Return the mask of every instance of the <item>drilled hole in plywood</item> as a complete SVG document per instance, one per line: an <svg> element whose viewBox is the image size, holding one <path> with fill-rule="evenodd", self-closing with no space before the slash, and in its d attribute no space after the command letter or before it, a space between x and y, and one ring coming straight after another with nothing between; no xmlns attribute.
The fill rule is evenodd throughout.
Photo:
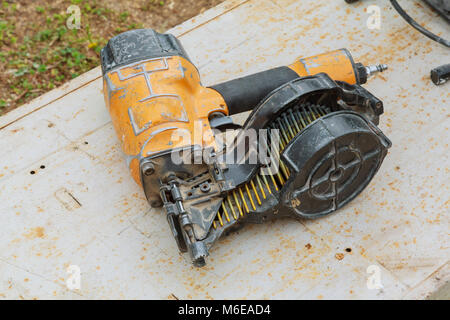
<svg viewBox="0 0 450 320"><path fill-rule="evenodd" d="M349 253L353 251L352 250L351 248L346 248L345 251Z"/></svg>
<svg viewBox="0 0 450 320"><path fill-rule="evenodd" d="M33 169L31 172L30 170L30 174L33 175L36 173Z"/></svg>
<svg viewBox="0 0 450 320"><path fill-rule="evenodd" d="M88 142L86 141L83 143L86 145L88 145Z"/></svg>
<svg viewBox="0 0 450 320"><path fill-rule="evenodd" d="M40 167L41 169L45 169L45 165L41 165Z"/></svg>

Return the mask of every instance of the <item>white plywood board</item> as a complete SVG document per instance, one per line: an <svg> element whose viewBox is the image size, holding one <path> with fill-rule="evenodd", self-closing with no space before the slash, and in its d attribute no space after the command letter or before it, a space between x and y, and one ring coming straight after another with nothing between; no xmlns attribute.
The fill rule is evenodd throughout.
<svg viewBox="0 0 450 320"><path fill-rule="evenodd" d="M380 171L371 184L357 199L336 214L321 220L299 222L287 220L252 226L221 240L211 252L207 267L200 269L193 268L187 256L180 255L162 212L150 209L141 190L131 179L104 104L99 67L0 118L0 212L2 219L0 230L0 298L36 299L93 299L192 298L209 299L213 298L316 299L324 298L381 299L424 298L449 280L449 132L450 86L434 87L428 78L429 69L450 60L448 50L432 42L412 29L390 9L386 1L370 1L382 9L381 30L369 30L366 25L368 2L350 6L343 1L230 0L173 29L200 70L204 84L208 85L292 62L297 56L307 56L347 46L357 60L366 63L385 62L391 69L365 86L385 102L385 113L379 125L394 144ZM449 27L412 1L404 1L405 8L434 31L445 32ZM70 264L81 268L81 289L70 290L66 285ZM369 289L367 268L373 265L379 268L383 289Z"/></svg>

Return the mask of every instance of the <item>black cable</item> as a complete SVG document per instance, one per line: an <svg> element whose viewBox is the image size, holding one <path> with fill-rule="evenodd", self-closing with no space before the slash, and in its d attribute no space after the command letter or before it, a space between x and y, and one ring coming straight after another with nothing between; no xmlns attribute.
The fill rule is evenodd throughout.
<svg viewBox="0 0 450 320"><path fill-rule="evenodd" d="M398 3L396 0L390 0L390 1L392 5L395 9L410 25L423 34L429 38L450 48L450 41L449 41L438 36L429 31L420 25L408 15Z"/></svg>

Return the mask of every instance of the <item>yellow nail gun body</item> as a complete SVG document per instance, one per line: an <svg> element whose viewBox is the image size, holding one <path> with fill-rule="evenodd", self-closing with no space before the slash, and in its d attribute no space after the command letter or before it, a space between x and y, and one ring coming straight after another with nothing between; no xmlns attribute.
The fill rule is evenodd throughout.
<svg viewBox="0 0 450 320"><path fill-rule="evenodd" d="M153 207L164 207L170 227L181 251L189 251L195 265L202 266L212 244L225 232L233 229L245 222L260 222L280 216L305 217L319 217L335 211L359 194L376 173L390 145L389 141L375 126L383 110L382 102L360 86L373 72L385 70L385 66L367 67L355 62L347 50L343 49L309 58L299 59L289 66L277 68L207 88L202 86L199 73L178 40L171 35L158 33L148 28L126 32L111 39L101 53L105 100L134 180L143 186L147 198ZM248 162L254 146L245 142L245 132L251 130L276 130L279 136L276 154L271 155L264 161ZM217 143L217 132L236 127L229 115L249 110L253 112L233 143L224 147ZM234 163L224 163L219 156L233 154L240 149ZM261 143L266 146L273 145L273 140ZM179 161L174 161L174 154L178 156Z"/></svg>

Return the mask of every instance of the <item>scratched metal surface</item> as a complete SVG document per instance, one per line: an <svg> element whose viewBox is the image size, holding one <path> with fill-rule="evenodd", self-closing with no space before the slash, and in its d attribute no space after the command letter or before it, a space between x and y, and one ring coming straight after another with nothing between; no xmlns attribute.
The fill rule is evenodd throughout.
<svg viewBox="0 0 450 320"><path fill-rule="evenodd" d="M344 1L308 0L232 0L212 9L172 30L181 40L200 71L206 85L289 63L299 56L307 56L342 47L350 49L356 59L365 63L385 62L391 66L389 71L371 81L366 87L384 100L386 112L379 125L393 142L393 147L377 176L361 196L336 214L322 220L298 222L288 220L251 226L222 240L212 251L206 268L194 269L187 258L179 254L164 217L159 211L150 209L141 190L131 179L104 104L99 67L69 83L0 118L0 210L2 221L0 228L0 298L27 299L58 299L227 298L385 299L424 298L449 280L449 126L450 86L434 87L427 77L430 68L450 61L448 51L414 31L390 9L385 0L374 0L349 7ZM418 1L401 1L406 9L430 28L448 36L448 27L427 10L421 10ZM370 30L365 26L368 4L378 4L382 10L381 30ZM78 265L81 270L81 289L69 290L66 285L69 265ZM382 289L367 289L367 270L372 264L380 268Z"/></svg>

